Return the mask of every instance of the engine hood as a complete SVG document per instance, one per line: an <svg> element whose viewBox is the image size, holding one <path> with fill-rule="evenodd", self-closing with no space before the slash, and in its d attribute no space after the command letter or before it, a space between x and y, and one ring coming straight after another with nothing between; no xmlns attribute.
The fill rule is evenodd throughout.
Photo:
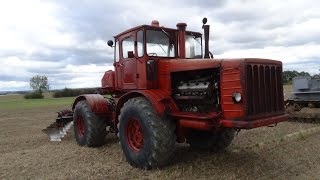
<svg viewBox="0 0 320 180"><path fill-rule="evenodd" d="M226 68L236 68L243 64L250 63L272 64L282 65L282 62L280 61L268 59L254 58L237 58L235 59L180 59L166 60L162 60L158 61L159 65L159 69L160 71L173 72L184 71L200 69L213 68L217 67Z"/></svg>

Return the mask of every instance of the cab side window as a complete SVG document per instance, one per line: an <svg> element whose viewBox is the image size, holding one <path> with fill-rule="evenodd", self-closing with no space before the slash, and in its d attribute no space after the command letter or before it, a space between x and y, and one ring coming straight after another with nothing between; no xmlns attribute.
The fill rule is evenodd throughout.
<svg viewBox="0 0 320 180"><path fill-rule="evenodd" d="M115 52L114 50L115 54L114 57L116 62L119 62L119 58L120 60L119 55L120 55L119 48L119 44L117 40L115 42Z"/></svg>
<svg viewBox="0 0 320 180"><path fill-rule="evenodd" d="M134 53L134 41L133 37L131 37L124 39L122 42L122 54L123 58L128 58L128 51L133 51Z"/></svg>
<svg viewBox="0 0 320 180"><path fill-rule="evenodd" d="M137 32L137 45L138 57L142 57L144 54L144 46L143 48L144 44L143 35L143 31L141 30Z"/></svg>

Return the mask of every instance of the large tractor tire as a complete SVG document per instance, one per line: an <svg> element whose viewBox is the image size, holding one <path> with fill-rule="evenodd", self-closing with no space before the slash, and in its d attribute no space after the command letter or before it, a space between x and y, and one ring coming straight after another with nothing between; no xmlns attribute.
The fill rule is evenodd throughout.
<svg viewBox="0 0 320 180"><path fill-rule="evenodd" d="M169 119L159 117L154 110L150 102L145 97L137 97L128 100L121 109L119 117L119 125L118 123L120 143L124 154L127 160L132 166L144 169L149 169L163 166L169 163L173 156L175 148L176 137L175 132L175 123Z"/></svg>
<svg viewBox="0 0 320 180"><path fill-rule="evenodd" d="M223 129L216 132L202 131L192 131L188 133L187 138L187 143L189 143L192 149L203 150L214 152L220 152L226 149L231 143L234 137L235 131L236 130L230 129Z"/></svg>
<svg viewBox="0 0 320 180"><path fill-rule="evenodd" d="M74 111L73 119L74 123L74 132L77 142L80 146L97 147L104 145L104 142L106 134L107 134L106 127L107 124L105 120L93 113L87 103L86 100L82 100L77 103L75 108Z"/></svg>

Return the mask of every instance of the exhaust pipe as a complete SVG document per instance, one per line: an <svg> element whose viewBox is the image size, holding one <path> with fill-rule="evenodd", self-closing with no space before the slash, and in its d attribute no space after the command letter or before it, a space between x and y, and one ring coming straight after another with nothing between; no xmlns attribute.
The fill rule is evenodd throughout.
<svg viewBox="0 0 320 180"><path fill-rule="evenodd" d="M179 39L178 37L179 47L179 56L182 60L183 59L186 57L185 50L185 33L187 25L186 23L179 23L176 25L178 29L178 33Z"/></svg>
<svg viewBox="0 0 320 180"><path fill-rule="evenodd" d="M207 18L203 18L202 23L203 21L203 25L202 27L204 30L204 39L205 45L204 58L210 58L209 43L209 37L210 25L206 25L207 21Z"/></svg>

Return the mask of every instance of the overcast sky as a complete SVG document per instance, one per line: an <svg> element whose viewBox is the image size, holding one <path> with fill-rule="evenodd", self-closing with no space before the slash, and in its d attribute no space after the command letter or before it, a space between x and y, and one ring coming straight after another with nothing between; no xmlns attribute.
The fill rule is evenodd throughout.
<svg viewBox="0 0 320 180"><path fill-rule="evenodd" d="M113 68L113 50L105 43L115 35L129 28L143 24L149 24L154 19L159 20L161 26L176 28L176 22L186 22L188 30L198 31L202 32L202 18L206 16L211 27L210 49L217 58L256 57L280 60L284 63L284 70L308 71L312 74L319 72L320 66L320 1L302 0L273 1L259 0L162 0L153 1L129 0L120 0L116 2L92 0L83 1L79 0L46 1L34 0L23 1L19 0L0 1L0 91L15 90L29 90L29 79L33 76L38 74L47 76L52 89L88 87L99 87L101 78L105 71Z"/></svg>

